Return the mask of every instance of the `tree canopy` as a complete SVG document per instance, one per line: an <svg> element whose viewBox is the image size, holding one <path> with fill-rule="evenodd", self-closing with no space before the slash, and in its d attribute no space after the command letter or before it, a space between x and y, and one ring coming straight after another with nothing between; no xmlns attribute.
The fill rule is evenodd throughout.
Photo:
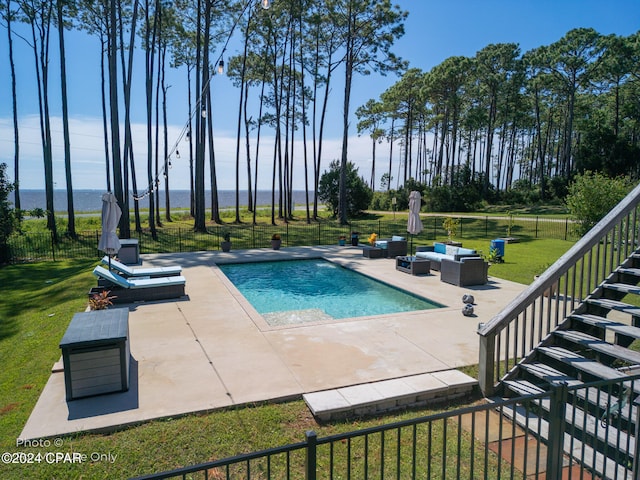
<svg viewBox="0 0 640 480"><path fill-rule="evenodd" d="M351 111L356 112L358 132L371 138L371 158L364 176L370 189L406 186L410 179L432 190L433 205L475 206L478 202L514 198L513 191L526 187L529 201L562 197L575 176L589 170L638 179L640 139L640 32L629 36L603 35L590 28L576 28L552 43L522 53L519 44L508 42L483 46L474 56L451 56L427 71L401 60L393 45L404 33L406 13L389 0L272 0L266 11L257 0L218 2L211 0L116 0L112 1L58 0L0 0L0 17L9 39L30 42L37 77L43 168L49 228L56 232L53 197L53 138L68 147L67 127L60 133L50 127L52 96L60 96L64 106L65 92L48 89L50 75L59 74L64 87L64 30L83 30L98 40L95 51L101 60L102 76L95 93L102 99L104 165L107 186L114 191L123 208L120 233L129 236L129 201L132 197L136 230L142 229L139 213L141 202L148 201L150 231L163 220L170 221L171 167L179 142L186 142L191 194L191 210L196 230L206 230L207 212L213 222L220 222L218 195L220 168L213 118L214 77L226 71L238 91L238 114L230 115L229 130L235 130L234 185L236 192L236 222L240 222L240 189L249 190L245 204L254 209L258 179L270 178L272 222L285 221L293 215L293 186L304 184L307 222L318 215L327 122L341 124L342 143L337 214L345 222L349 208L347 173L354 159L349 150ZM354 76L376 73L399 77L390 87L362 105L352 105L351 90ZM146 108L146 158L134 158L131 129L131 102L143 101ZM188 102L189 118L177 138L169 138L166 105L172 95ZM14 183L20 185L20 167L18 105L14 87L12 98L14 117ZM64 148L69 210L73 210L71 176L77 161ZM171 68L186 76L187 91L172 90L165 77ZM13 82L27 61L13 56L10 47L7 61ZM132 88L139 81L145 99L132 99ZM337 96L343 111L331 111L329 97ZM234 37L242 47L235 53L226 51ZM451 194L451 189L467 192L468 201ZM383 163L377 158L384 147L389 159ZM50 33L57 30L59 41L49 44ZM164 189L165 205L160 205L158 193ZM61 55L48 55L56 47Z"/></svg>

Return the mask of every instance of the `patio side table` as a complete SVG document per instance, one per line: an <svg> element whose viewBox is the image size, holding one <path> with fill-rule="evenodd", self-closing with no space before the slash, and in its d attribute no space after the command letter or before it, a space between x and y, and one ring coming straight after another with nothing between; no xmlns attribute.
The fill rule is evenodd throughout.
<svg viewBox="0 0 640 480"><path fill-rule="evenodd" d="M121 239L120 241L121 247L118 253L118 256L121 262L127 265L140 265L140 256L139 258L140 250L139 243L138 239Z"/></svg>
<svg viewBox="0 0 640 480"><path fill-rule="evenodd" d="M371 259L376 258L383 258L383 249L375 247L374 247L367 246L363 247L363 256Z"/></svg>
<svg viewBox="0 0 640 480"><path fill-rule="evenodd" d="M418 257L412 256L396 256L396 270L413 275L430 274L430 267L431 261L427 259L423 259Z"/></svg>
<svg viewBox="0 0 640 480"><path fill-rule="evenodd" d="M68 400L107 393L125 391L129 389L129 373L130 355L128 317L128 307L78 313L74 315L60 343L63 358L66 398Z"/></svg>

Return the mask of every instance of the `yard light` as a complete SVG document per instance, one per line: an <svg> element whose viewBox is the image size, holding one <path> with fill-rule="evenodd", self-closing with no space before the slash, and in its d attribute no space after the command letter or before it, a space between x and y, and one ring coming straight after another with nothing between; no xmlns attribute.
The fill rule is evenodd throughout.
<svg viewBox="0 0 640 480"><path fill-rule="evenodd" d="M224 61L225 60L221 59L218 64L217 70L218 74L222 75L224 72Z"/></svg>
<svg viewBox="0 0 640 480"><path fill-rule="evenodd" d="M261 4L262 8L266 10L270 8L270 0L261 0Z"/></svg>

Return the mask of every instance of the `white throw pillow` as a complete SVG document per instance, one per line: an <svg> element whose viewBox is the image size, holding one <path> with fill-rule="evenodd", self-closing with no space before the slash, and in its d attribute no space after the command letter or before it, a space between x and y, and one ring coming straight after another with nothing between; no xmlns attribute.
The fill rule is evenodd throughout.
<svg viewBox="0 0 640 480"><path fill-rule="evenodd" d="M446 255L451 256L455 256L458 252L458 247L456 246L447 245L446 248Z"/></svg>

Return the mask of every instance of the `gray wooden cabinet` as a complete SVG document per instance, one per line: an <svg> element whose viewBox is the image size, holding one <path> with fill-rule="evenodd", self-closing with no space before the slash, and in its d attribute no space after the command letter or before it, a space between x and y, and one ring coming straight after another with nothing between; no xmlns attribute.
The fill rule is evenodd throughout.
<svg viewBox="0 0 640 480"><path fill-rule="evenodd" d="M114 308L116 309L98 310L75 314L60 343L63 358L66 396L67 400L108 393L124 391L129 389L129 373L130 355L128 317L128 308Z"/></svg>

